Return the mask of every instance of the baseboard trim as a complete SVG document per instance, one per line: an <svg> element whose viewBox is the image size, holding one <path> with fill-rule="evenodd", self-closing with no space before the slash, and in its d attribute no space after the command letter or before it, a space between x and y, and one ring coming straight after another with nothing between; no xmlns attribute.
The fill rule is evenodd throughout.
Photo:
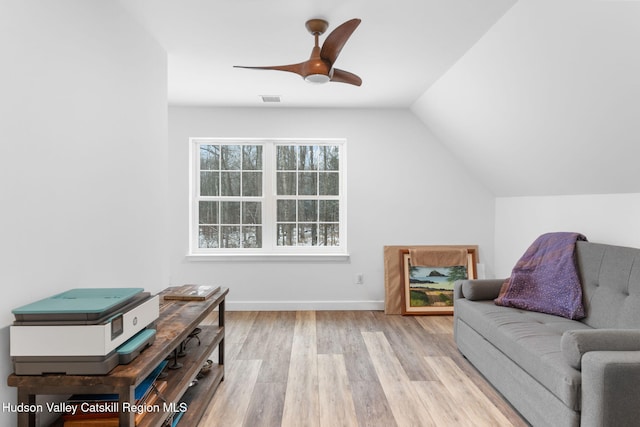
<svg viewBox="0 0 640 427"><path fill-rule="evenodd" d="M319 310L335 311L338 310L384 310L384 301L227 301L225 309L229 311L296 311Z"/></svg>

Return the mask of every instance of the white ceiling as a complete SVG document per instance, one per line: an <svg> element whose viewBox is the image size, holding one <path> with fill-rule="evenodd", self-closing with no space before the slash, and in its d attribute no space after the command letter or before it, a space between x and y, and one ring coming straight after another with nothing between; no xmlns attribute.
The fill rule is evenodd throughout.
<svg viewBox="0 0 640 427"><path fill-rule="evenodd" d="M281 95L283 107L408 107L436 81L495 24L516 0L396 0L392 2L377 0L119 0L122 4L158 41L168 53L169 102L174 105L241 106L263 106L260 95ZM308 84L293 73L236 69L233 65L265 66L296 63L308 59L314 40L303 25L309 18L323 18L330 22L329 32L342 22L352 18L359 18L363 20L344 48L335 66L354 73L364 79L361 87L337 83L318 85Z"/></svg>

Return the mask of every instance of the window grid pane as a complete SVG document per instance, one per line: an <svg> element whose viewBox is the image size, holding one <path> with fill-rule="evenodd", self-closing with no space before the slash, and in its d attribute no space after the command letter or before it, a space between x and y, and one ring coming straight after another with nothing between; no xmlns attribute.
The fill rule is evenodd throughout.
<svg viewBox="0 0 640 427"><path fill-rule="evenodd" d="M241 180L242 176L240 172L232 172L222 171L221 173L220 171L221 196L240 196Z"/></svg>
<svg viewBox="0 0 640 427"><path fill-rule="evenodd" d="M320 151L318 165L320 170L329 171L339 171L340 162L339 161L339 146L323 146Z"/></svg>
<svg viewBox="0 0 640 427"><path fill-rule="evenodd" d="M241 149L243 150L242 163L242 169L246 171L249 170L262 171L262 146L258 145L246 145Z"/></svg>
<svg viewBox="0 0 640 427"><path fill-rule="evenodd" d="M311 145L312 146L302 145L298 147L298 170L318 170L318 161L319 147Z"/></svg>
<svg viewBox="0 0 640 427"><path fill-rule="evenodd" d="M318 195L318 176L317 172L298 172L298 195Z"/></svg>
<svg viewBox="0 0 640 427"><path fill-rule="evenodd" d="M262 202L254 202L242 201L242 224L253 224L258 225L262 224Z"/></svg>
<svg viewBox="0 0 640 427"><path fill-rule="evenodd" d="M200 171L200 196L219 196L219 181L220 179L218 171Z"/></svg>
<svg viewBox="0 0 640 427"><path fill-rule="evenodd" d="M214 226L199 226L199 248L219 248L219 237L218 232L219 228Z"/></svg>
<svg viewBox="0 0 640 427"><path fill-rule="evenodd" d="M217 145L200 145L200 171L211 170L219 170L220 154L220 147Z"/></svg>

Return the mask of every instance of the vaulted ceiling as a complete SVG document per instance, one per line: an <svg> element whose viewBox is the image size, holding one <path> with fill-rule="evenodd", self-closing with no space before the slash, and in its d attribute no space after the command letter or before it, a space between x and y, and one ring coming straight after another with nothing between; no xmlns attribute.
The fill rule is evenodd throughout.
<svg viewBox="0 0 640 427"><path fill-rule="evenodd" d="M521 0L510 9L440 80L430 87L414 105L413 110L457 157L498 196L514 196L621 193L640 193L640 22L640 1Z"/></svg>
<svg viewBox="0 0 640 427"><path fill-rule="evenodd" d="M640 80L640 0L398 0L391 3L378 0L273 0L268 2L256 0L217 1L201 0L119 0L159 42L168 52L170 104L177 105L205 105L230 107L265 106L259 95L281 95L280 107L375 108L410 108L457 158L497 196L524 196L640 192ZM291 73L237 69L232 65L281 65L307 60L314 42L304 26L305 21L318 16L330 22L329 32L343 21L356 17L363 21L341 53L335 66L357 73L365 82L359 87L337 83L311 85Z"/></svg>

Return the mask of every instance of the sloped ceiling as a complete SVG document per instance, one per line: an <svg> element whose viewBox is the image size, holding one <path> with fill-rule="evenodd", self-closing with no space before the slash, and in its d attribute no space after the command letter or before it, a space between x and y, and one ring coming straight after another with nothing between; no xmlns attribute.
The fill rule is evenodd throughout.
<svg viewBox="0 0 640 427"><path fill-rule="evenodd" d="M520 0L442 77L417 100L412 109L454 154L497 196L554 195L640 192L640 1Z"/></svg>

